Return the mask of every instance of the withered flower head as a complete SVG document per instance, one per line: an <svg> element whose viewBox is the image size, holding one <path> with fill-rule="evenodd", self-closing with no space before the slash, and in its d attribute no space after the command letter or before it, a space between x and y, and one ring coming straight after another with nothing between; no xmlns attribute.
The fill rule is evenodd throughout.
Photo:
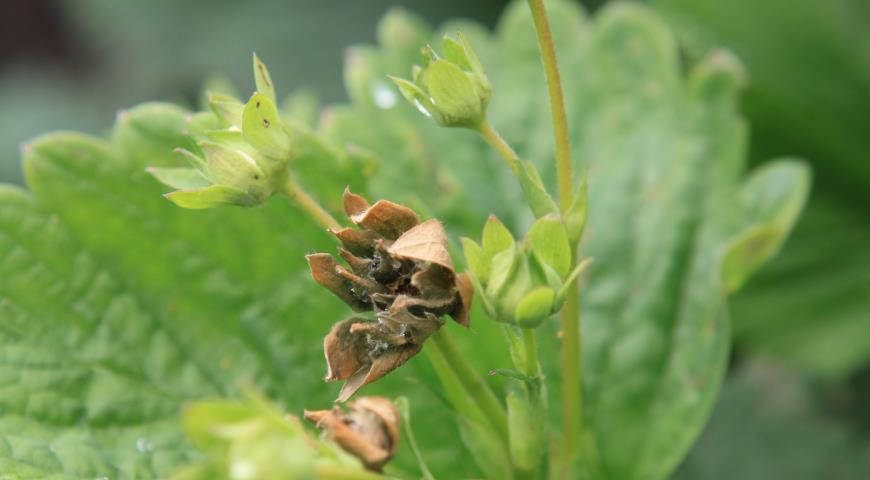
<svg viewBox="0 0 870 480"><path fill-rule="evenodd" d="M360 459L367 468L379 472L385 463L391 459L399 443L399 426L400 418L398 410L392 402L383 397L362 397L348 404L350 411L346 413L336 405L332 410L304 411L305 419L313 422L344 450Z"/></svg>
<svg viewBox="0 0 870 480"><path fill-rule="evenodd" d="M323 341L328 366L327 381L347 380L337 401L345 401L363 386L382 377L405 362L421 350L423 342L443 325L442 315L449 315L460 324L467 326L473 287L465 274L456 275L447 248L447 237L440 221L430 220L420 223L416 213L404 206L382 199L371 206L363 197L344 190L344 207L348 217L362 229L344 228L331 231L342 244L338 252L350 268L343 267L329 254L320 253L307 256L313 278L357 311L374 311L376 320L355 317L336 323Z"/></svg>

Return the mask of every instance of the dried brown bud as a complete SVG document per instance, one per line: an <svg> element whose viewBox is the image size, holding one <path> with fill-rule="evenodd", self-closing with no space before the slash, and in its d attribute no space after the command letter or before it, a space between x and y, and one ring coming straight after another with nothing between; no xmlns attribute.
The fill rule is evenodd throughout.
<svg viewBox="0 0 870 480"><path fill-rule="evenodd" d="M399 443L399 426L400 418L398 410L390 400L380 397L362 397L348 404L350 411L346 413L338 406L331 410L305 411L304 415L306 419L313 422L344 450L360 459L368 469L379 472L385 463L391 459Z"/></svg>
<svg viewBox="0 0 870 480"><path fill-rule="evenodd" d="M327 380L347 380L337 400L345 401L364 385L382 377L405 362L421 350L423 342L443 325L442 315L449 315L466 327L473 289L467 277L455 273L447 247L447 238L443 226L436 219L420 223L416 214L409 208L384 200L371 205L362 197L345 190L344 205L347 214L362 230L346 228L331 231L342 244L339 253L351 270L339 265L331 255L320 253L307 256L313 278L357 311L374 311L376 319L351 318L335 324L323 342L328 366Z"/></svg>

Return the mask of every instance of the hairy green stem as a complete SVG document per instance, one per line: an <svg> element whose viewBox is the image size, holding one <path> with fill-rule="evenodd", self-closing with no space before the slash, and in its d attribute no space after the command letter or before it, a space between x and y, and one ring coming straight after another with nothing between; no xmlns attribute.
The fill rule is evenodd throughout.
<svg viewBox="0 0 870 480"><path fill-rule="evenodd" d="M434 341L428 343L423 351L438 376L446 395L453 405L455 409L470 419L486 424L488 421L475 400L468 393L463 384L459 379L455 372L447 361L441 348Z"/></svg>
<svg viewBox="0 0 870 480"><path fill-rule="evenodd" d="M425 462L421 452L416 441L410 421L410 406L409 408L407 399L403 398L405 407L404 412L401 419L404 427L408 443L417 460L419 466L421 470L422 480L435 480L435 479Z"/></svg>
<svg viewBox="0 0 870 480"><path fill-rule="evenodd" d="M543 0L528 0L535 26L549 93L555 145L559 200L560 208L564 212L569 208L572 202L573 179L568 128L562 88L554 44ZM567 461L571 461L579 455L582 421L581 401L582 395L579 290L573 286L561 313L562 347L561 355L562 385L562 399L564 434L564 449L568 456ZM576 262L576 253L577 245L572 245L572 269Z"/></svg>
<svg viewBox="0 0 870 480"><path fill-rule="evenodd" d="M508 431L507 418L504 407L483 379L469 364L444 327L431 336L432 342L439 350L469 395L476 401L478 406L489 423L507 445L508 437Z"/></svg>
<svg viewBox="0 0 870 480"><path fill-rule="evenodd" d="M532 379L539 377L540 373L539 362L538 358L536 333L534 329L527 328L523 328L522 333L525 352L525 374Z"/></svg>
<svg viewBox="0 0 870 480"><path fill-rule="evenodd" d="M303 210L319 225L325 229L340 228L340 225L331 214L327 211L312 197L288 174L283 185L283 192Z"/></svg>
<svg viewBox="0 0 870 480"><path fill-rule="evenodd" d="M554 134L559 201L562 212L570 207L572 199L573 180L568 129L562 88L555 49L543 0L528 0L536 30L538 43L546 75Z"/></svg>
<svg viewBox="0 0 870 480"><path fill-rule="evenodd" d="M519 159L517 154L512 148L491 125L488 121L484 121L478 126L477 130L480 134L500 155L507 163L516 176L519 171Z"/></svg>

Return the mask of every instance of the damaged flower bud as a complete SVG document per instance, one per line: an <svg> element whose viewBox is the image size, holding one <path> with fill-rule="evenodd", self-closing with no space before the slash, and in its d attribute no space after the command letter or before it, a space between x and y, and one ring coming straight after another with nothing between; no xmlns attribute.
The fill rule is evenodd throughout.
<svg viewBox="0 0 870 480"><path fill-rule="evenodd" d="M303 416L325 431L326 435L343 449L361 460L366 468L378 472L392 457L398 446L399 440L399 426L400 418L398 410L390 400L380 397L362 397L348 404L350 411L345 413L338 405L331 410L305 411Z"/></svg>
<svg viewBox="0 0 870 480"><path fill-rule="evenodd" d="M339 395L338 401L345 401L361 387L382 377L405 362L420 351L425 340L443 325L442 315L449 315L460 324L467 326L473 287L465 274L456 275L447 248L447 237L442 225L436 219L420 223L416 213L406 207L383 199L371 205L362 197L345 190L344 205L347 216L362 229L347 228L330 230L342 244L338 252L350 268L339 265L331 255L322 253L307 256L313 279L331 291L357 312L374 311L376 320L355 317L336 323L323 341L328 368L327 381L347 380Z"/></svg>

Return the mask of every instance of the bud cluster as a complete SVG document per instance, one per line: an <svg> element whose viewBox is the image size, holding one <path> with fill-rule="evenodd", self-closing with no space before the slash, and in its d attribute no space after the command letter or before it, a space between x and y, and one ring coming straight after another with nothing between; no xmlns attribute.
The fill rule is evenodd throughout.
<svg viewBox="0 0 870 480"><path fill-rule="evenodd" d="M561 220L554 215L547 215L537 220L532 226L523 242L518 244L506 227L496 217L491 216L484 227L481 246L469 238L463 238L462 243L472 282L488 315L498 321L526 328L537 327L548 317L560 310L569 292L569 287L589 262L582 262L571 271L572 253L567 232Z"/></svg>
<svg viewBox="0 0 870 480"><path fill-rule="evenodd" d="M157 180L177 190L166 194L167 198L184 208L202 209L224 204L244 206L257 206L278 191L287 173L287 165L291 157L290 135L282 120L275 102L274 88L266 66L254 55L254 72L258 91L245 104L229 95L213 94L208 97L212 112L192 115L189 132L195 141L191 148L176 150L189 161L190 168L148 168L150 172Z"/></svg>

